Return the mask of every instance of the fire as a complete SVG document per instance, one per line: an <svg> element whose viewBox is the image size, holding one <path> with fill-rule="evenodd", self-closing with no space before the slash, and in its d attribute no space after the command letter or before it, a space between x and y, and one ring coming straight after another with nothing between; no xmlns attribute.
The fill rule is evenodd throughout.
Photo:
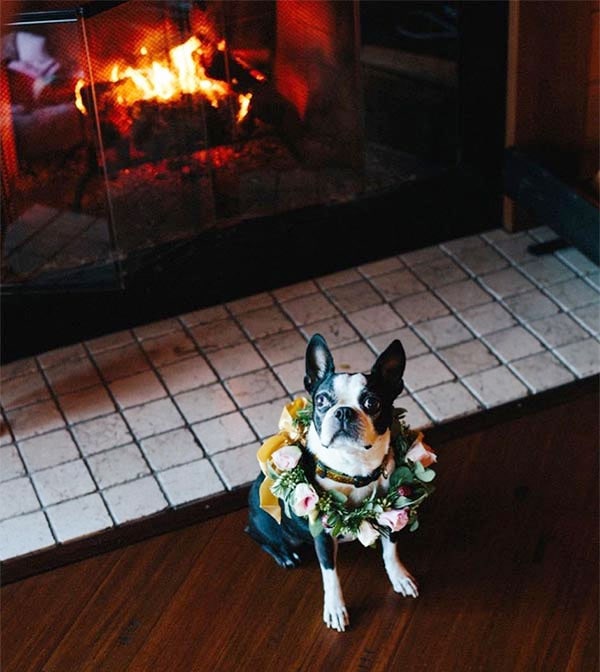
<svg viewBox="0 0 600 672"><path fill-rule="evenodd" d="M170 49L168 62L164 60L153 60L149 65L137 68L130 66L113 65L110 72L110 81L114 83L112 94L114 100L121 105L129 106L141 100L169 101L184 95L202 95L215 109L223 101L233 96L239 106L236 115L239 124L247 115L252 97L251 93L235 95L229 84L222 80L212 78L208 75L204 64L208 59L211 51L210 47L205 49L200 39L193 35L185 42ZM77 108L87 114L81 95L84 83L81 79L77 84L75 95ZM216 47L220 52L225 50L225 41L221 40ZM141 47L139 54L148 56L147 47Z"/></svg>

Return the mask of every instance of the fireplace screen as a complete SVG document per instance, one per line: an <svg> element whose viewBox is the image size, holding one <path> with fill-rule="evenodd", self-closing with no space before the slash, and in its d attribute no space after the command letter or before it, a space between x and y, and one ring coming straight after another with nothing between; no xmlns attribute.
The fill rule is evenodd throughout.
<svg viewBox="0 0 600 672"><path fill-rule="evenodd" d="M88 282L121 283L126 260L151 249L258 218L313 205L352 200L365 191L365 153L359 70L357 11L356 2L290 0L164 1L131 0L124 2L92 2L67 10L15 15L3 26L0 104L2 131L2 286L40 288L64 284L85 287ZM390 177L386 166L381 167L378 187Z"/></svg>

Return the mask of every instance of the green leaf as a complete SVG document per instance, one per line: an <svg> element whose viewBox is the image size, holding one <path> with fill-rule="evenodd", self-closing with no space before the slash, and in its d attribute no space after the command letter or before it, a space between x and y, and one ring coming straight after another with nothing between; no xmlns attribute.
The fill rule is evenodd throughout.
<svg viewBox="0 0 600 672"><path fill-rule="evenodd" d="M343 493L337 490L334 489L329 491L328 492L335 501L341 504L344 504L347 500L347 496Z"/></svg>
<svg viewBox="0 0 600 672"><path fill-rule="evenodd" d="M309 519L309 529L312 536L316 537L323 532L324 528L320 517L318 517L313 521Z"/></svg>
<svg viewBox="0 0 600 672"><path fill-rule="evenodd" d="M415 517L415 518L408 529L412 532L417 530L419 526L419 523L418 518Z"/></svg>

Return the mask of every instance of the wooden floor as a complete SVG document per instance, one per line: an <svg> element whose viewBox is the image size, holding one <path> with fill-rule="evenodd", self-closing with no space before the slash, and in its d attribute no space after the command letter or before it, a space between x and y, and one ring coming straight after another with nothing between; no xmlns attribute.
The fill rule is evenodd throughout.
<svg viewBox="0 0 600 672"><path fill-rule="evenodd" d="M352 624L346 634L328 630L321 621L322 593L318 566L310 554L301 569L281 570L244 533L245 509L6 586L2 590L2 672L142 672L249 671L362 672L373 671L594 672L598 667L598 395L592 394L438 446L437 490L422 509L420 531L404 534L401 557L420 580L421 596L416 600L399 597L389 586L378 551L351 544L340 546L339 569Z"/></svg>

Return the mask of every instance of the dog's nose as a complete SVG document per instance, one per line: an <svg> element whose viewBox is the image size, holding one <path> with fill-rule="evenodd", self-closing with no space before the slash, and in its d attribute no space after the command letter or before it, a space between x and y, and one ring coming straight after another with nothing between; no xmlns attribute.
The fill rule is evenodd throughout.
<svg viewBox="0 0 600 672"><path fill-rule="evenodd" d="M350 407L341 406L335 410L334 414L336 418L342 425L346 425L350 423L356 417L356 413L354 409Z"/></svg>

